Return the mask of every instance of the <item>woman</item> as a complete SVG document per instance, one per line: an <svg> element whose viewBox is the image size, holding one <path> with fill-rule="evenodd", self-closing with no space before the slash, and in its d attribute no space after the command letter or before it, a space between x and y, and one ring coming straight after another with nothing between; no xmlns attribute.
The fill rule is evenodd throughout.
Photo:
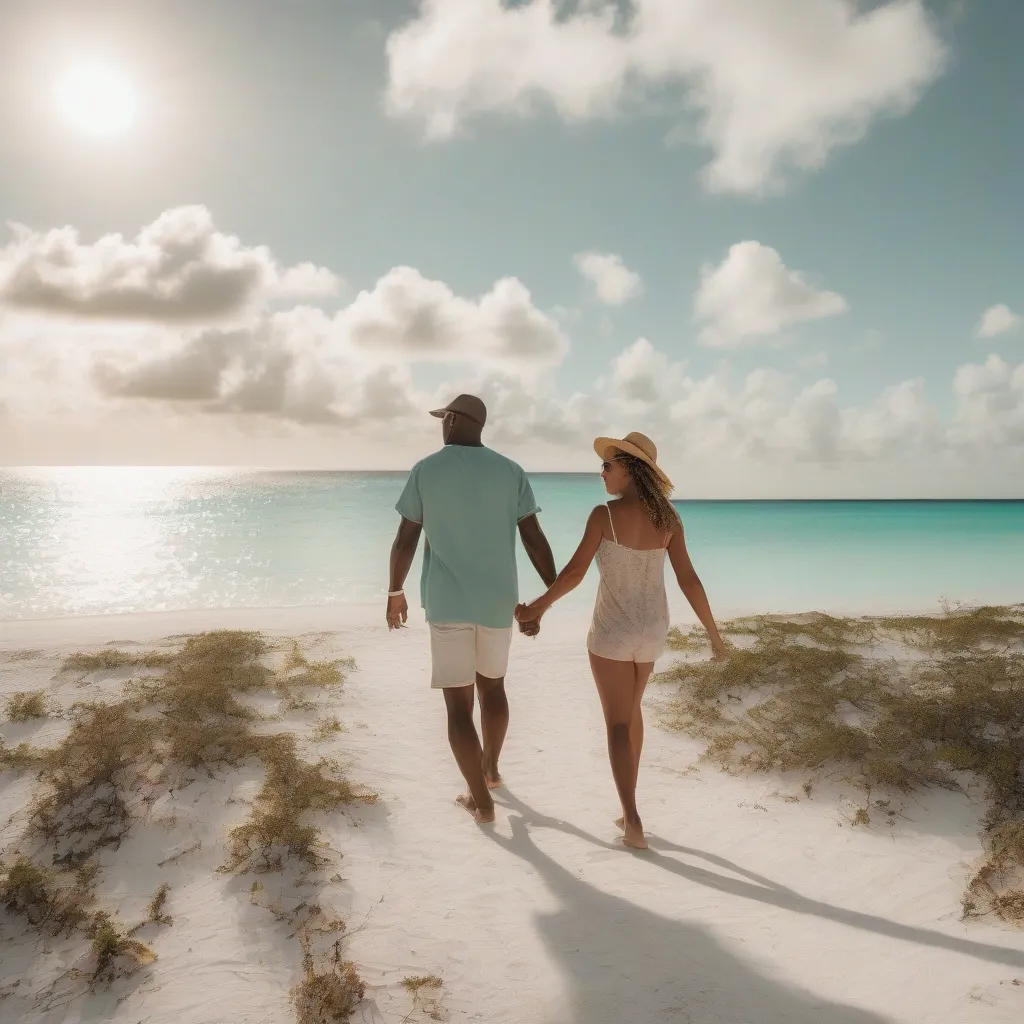
<svg viewBox="0 0 1024 1024"><path fill-rule="evenodd" d="M545 594L531 604L517 606L516 619L523 623L538 622L551 605L579 585L596 555L601 580L587 643L591 666L604 711L612 772L622 805L624 844L637 849L648 847L634 799L643 737L641 700L656 660L665 650L669 624L664 568L666 550L680 587L708 634L716 658L725 658L728 652L715 624L704 589L687 555L682 524L668 497L673 485L657 464L657 448L647 436L634 432L621 439L600 437L593 446L603 460L601 474L607 492L618 499L592 509L579 548Z"/></svg>

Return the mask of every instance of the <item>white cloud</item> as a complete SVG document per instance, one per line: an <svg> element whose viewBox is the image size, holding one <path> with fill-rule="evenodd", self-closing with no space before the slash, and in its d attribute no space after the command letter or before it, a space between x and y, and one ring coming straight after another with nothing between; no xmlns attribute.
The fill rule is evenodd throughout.
<svg viewBox="0 0 1024 1024"><path fill-rule="evenodd" d="M652 404L671 398L673 390L681 381L684 369L682 364L672 363L667 355L654 347L646 338L639 338L611 361L611 377L607 384L613 396L626 403Z"/></svg>
<svg viewBox="0 0 1024 1024"><path fill-rule="evenodd" d="M336 350L332 345L332 320L318 309L299 308L262 317L257 323L235 330L208 328L183 337L168 337L160 351L140 359L137 350L122 350L95 361L92 378L101 392L111 398L147 400L209 413L233 413L275 417L299 423L344 422L346 399L358 394L371 369L364 363Z"/></svg>
<svg viewBox="0 0 1024 1024"><path fill-rule="evenodd" d="M334 349L331 322L321 315L319 325L309 309L274 315L253 328L234 332L211 330L192 336L182 348L163 356L138 362L127 359L97 363L93 379L102 393L111 398L159 403L169 408L211 414L233 414L244 417L266 417L299 424L388 425L426 407L425 402L416 400L410 367L364 360Z"/></svg>
<svg viewBox="0 0 1024 1024"><path fill-rule="evenodd" d="M336 295L342 284L340 277L325 267L319 267L310 262L305 262L276 273L271 280L270 291L273 297L283 299L324 298Z"/></svg>
<svg viewBox="0 0 1024 1024"><path fill-rule="evenodd" d="M548 446L562 452L580 452L588 439L596 436L602 410L600 401L593 394L577 393L567 396L560 394L553 381L542 380L528 382L519 377L493 371L480 374L470 374L445 385L436 392L437 403L441 404L454 394L465 391L479 395L488 407L488 443L521 451L535 450L538 444Z"/></svg>
<svg viewBox="0 0 1024 1024"><path fill-rule="evenodd" d="M702 270L702 280L695 300L695 319L704 325L697 339L710 347L727 348L735 347L748 339L774 334L795 323L837 315L848 309L845 299L837 293L817 290L805 280L803 275L786 267L777 251L756 241L744 241L732 245L724 261L716 267L706 265Z"/></svg>
<svg viewBox="0 0 1024 1024"><path fill-rule="evenodd" d="M997 304L986 309L979 320L975 332L977 337L981 339L989 339L1012 331L1019 327L1024 322L1024 318L1013 312L1006 304Z"/></svg>
<svg viewBox="0 0 1024 1024"><path fill-rule="evenodd" d="M953 439L957 444L980 447L987 453L994 448L1024 446L1024 362L1014 367L996 355L990 355L984 364L968 364L958 368L954 381L954 393L956 405L951 432Z"/></svg>
<svg viewBox="0 0 1024 1024"><path fill-rule="evenodd" d="M446 284L428 279L411 267L396 267L380 280L371 291L363 291L339 316L339 329L354 347L373 354L427 361L477 360L531 369L560 362L568 348L568 341L557 320L534 307L529 290L516 278L500 279L487 294L474 301L456 296Z"/></svg>
<svg viewBox="0 0 1024 1024"><path fill-rule="evenodd" d="M626 267L621 257L615 254L588 251L579 253L574 256L574 264L583 277L590 283L598 300L606 305L613 306L620 306L639 295L643 289L640 275Z"/></svg>
<svg viewBox="0 0 1024 1024"><path fill-rule="evenodd" d="M781 185L792 171L821 168L835 148L861 140L874 118L907 113L946 65L945 46L923 0L890 0L862 9L849 0L636 0L624 19L618 0L588 0L568 14L557 0L532 0L512 6L500 0L420 0L416 14L388 38L389 80L387 103L391 114L419 119L431 138L450 138L470 119L493 111L527 116L548 104L567 122L609 118L641 105L655 94L676 96L678 113L694 116L696 124L681 134L698 139L713 155L703 174L708 187L723 192L758 193Z"/></svg>
<svg viewBox="0 0 1024 1024"><path fill-rule="evenodd" d="M19 310L101 320L148 321L171 324L202 323L235 318L273 298L317 297L335 293L340 281L330 270L308 263L282 269L265 247L246 247L235 237L218 232L209 211L203 205L170 209L130 240L119 234L108 234L91 243L83 243L73 226L38 233L20 225L12 225L14 240L0 251L0 303Z"/></svg>

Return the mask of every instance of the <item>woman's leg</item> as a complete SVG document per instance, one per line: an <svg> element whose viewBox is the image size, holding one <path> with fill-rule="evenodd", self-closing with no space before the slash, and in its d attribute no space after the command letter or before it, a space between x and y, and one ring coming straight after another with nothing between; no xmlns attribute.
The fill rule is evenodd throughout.
<svg viewBox="0 0 1024 1024"><path fill-rule="evenodd" d="M634 663L634 681L632 711L630 723L630 736L634 759L633 789L636 788L644 736L644 726L642 714L642 701L645 690L654 668L654 663Z"/></svg>
<svg viewBox="0 0 1024 1024"><path fill-rule="evenodd" d="M591 653L590 660L592 671L601 701L606 723L608 749L612 773L623 810L625 836L624 841L629 845L640 848L646 848L642 825L635 803L636 764L630 735L633 712L636 673L633 662L615 661L598 657Z"/></svg>

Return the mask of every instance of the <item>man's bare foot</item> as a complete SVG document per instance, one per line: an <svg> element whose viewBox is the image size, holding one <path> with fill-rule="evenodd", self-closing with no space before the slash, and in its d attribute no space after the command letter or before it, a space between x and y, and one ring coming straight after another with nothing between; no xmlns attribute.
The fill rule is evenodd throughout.
<svg viewBox="0 0 1024 1024"><path fill-rule="evenodd" d="M649 848L642 828L627 827L622 840L625 845L634 849L641 850Z"/></svg>
<svg viewBox="0 0 1024 1024"><path fill-rule="evenodd" d="M492 823L496 820L493 805L489 811L480 810L471 794L463 794L456 798L455 802L469 812L479 824Z"/></svg>
<svg viewBox="0 0 1024 1024"><path fill-rule="evenodd" d="M501 788L504 784L496 763L489 762L485 756L482 767L487 787L491 790Z"/></svg>

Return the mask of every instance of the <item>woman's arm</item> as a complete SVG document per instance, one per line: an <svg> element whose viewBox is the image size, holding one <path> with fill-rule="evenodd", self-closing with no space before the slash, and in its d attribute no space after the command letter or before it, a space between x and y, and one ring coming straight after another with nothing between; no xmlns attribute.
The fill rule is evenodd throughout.
<svg viewBox="0 0 1024 1024"><path fill-rule="evenodd" d="M668 548L668 553L679 587L707 632L716 656L726 656L727 648L719 633L703 586L692 564L686 548L682 524L680 522L673 531Z"/></svg>
<svg viewBox="0 0 1024 1024"><path fill-rule="evenodd" d="M573 590L582 582L595 556L603 536L601 516L607 516L606 506L598 506L590 513L583 537L575 553L550 586L545 594L528 605L520 605L516 611L516 619L522 622L538 621L553 603Z"/></svg>

